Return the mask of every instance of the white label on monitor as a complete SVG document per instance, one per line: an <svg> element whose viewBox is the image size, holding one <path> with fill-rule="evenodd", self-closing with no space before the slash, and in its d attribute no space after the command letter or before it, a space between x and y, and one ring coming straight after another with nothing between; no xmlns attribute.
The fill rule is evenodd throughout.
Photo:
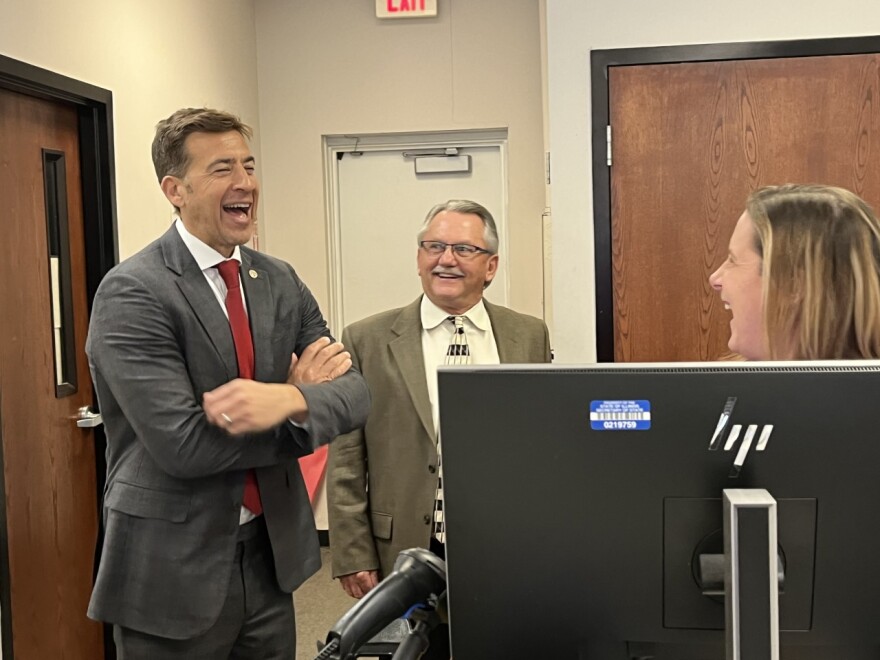
<svg viewBox="0 0 880 660"><path fill-rule="evenodd" d="M592 430L605 431L649 430L651 425L651 410L650 401L644 400L593 400L590 404L590 421Z"/></svg>

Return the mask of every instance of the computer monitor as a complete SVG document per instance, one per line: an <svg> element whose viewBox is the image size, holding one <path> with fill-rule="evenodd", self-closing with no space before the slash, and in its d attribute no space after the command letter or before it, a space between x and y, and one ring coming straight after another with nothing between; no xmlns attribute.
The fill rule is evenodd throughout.
<svg viewBox="0 0 880 660"><path fill-rule="evenodd" d="M880 361L808 363L727 363L567 366L441 367L439 381L451 641L454 660L505 659L599 660L724 658L724 598L705 596L700 585L699 557L723 548L721 499L723 489L764 488L778 501L778 546L785 579L779 597L779 635L782 660L857 660L880 657Z"/></svg>

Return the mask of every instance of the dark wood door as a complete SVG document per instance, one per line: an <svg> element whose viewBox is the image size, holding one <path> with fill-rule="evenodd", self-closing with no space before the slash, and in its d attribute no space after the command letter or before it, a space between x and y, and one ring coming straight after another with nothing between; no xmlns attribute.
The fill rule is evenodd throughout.
<svg viewBox="0 0 880 660"><path fill-rule="evenodd" d="M609 71L609 108L612 131L611 228L615 361L685 361L717 359L727 351L730 318L706 280L726 257L728 240L750 191L760 186L790 182L835 184L852 190L880 209L880 55L873 54L611 67Z"/></svg>
<svg viewBox="0 0 880 660"><path fill-rule="evenodd" d="M77 117L75 108L0 89L0 168L5 206L4 239L0 243L0 421L7 530L14 660L43 660L47 658L93 660L104 658L102 626L85 617L92 581L98 518L93 431L75 424L80 408L92 405L92 390L84 348L88 319Z"/></svg>

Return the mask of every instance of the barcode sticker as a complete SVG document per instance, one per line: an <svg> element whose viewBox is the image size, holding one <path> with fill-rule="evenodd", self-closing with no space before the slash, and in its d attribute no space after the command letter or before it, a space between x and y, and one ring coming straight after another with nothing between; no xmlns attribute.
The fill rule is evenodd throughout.
<svg viewBox="0 0 880 660"><path fill-rule="evenodd" d="M646 400L595 400L590 402L590 413L591 429L604 431L639 430L649 430L651 425L651 409L650 402Z"/></svg>

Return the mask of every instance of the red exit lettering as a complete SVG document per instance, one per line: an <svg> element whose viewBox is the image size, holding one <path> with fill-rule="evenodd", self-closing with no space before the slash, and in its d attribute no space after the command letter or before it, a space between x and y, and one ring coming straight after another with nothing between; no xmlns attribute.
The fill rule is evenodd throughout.
<svg viewBox="0 0 880 660"><path fill-rule="evenodd" d="M389 12L418 11L425 11L425 0L387 0L387 9Z"/></svg>

